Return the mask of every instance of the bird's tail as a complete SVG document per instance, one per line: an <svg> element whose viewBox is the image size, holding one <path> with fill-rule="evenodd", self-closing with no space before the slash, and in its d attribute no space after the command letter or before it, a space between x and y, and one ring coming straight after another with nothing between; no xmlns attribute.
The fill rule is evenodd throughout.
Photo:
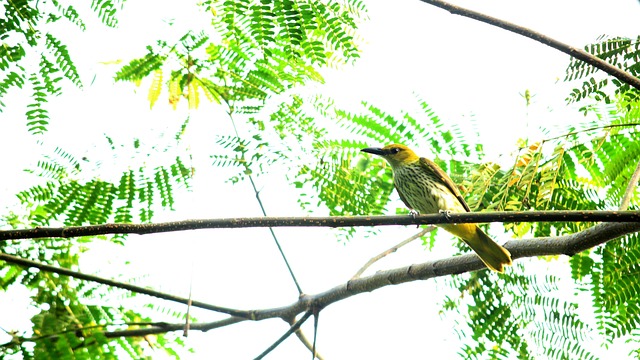
<svg viewBox="0 0 640 360"><path fill-rule="evenodd" d="M511 256L508 250L498 244L478 227L474 224L447 224L441 226L446 230L459 237L472 248L489 269L499 272L504 272L504 265L512 265L512 261Z"/></svg>

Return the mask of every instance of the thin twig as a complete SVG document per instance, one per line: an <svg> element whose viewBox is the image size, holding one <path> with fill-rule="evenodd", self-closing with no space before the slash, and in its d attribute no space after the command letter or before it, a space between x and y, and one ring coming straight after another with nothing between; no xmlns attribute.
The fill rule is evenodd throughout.
<svg viewBox="0 0 640 360"><path fill-rule="evenodd" d="M637 187L640 180L640 162L639 162L628 184L620 205L619 210L624 211L628 209L633 194Z"/></svg>
<svg viewBox="0 0 640 360"><path fill-rule="evenodd" d="M313 335L312 352L312 360L314 360L317 354L316 345L318 330L319 314L320 312L318 308L313 308L314 320L314 326L313 331L314 337Z"/></svg>
<svg viewBox="0 0 640 360"><path fill-rule="evenodd" d="M302 317L291 326L285 334L284 334L275 342L259 355L254 359L258 360L263 358L285 340L293 333L297 331L300 327L313 313L312 311L307 311Z"/></svg>
<svg viewBox="0 0 640 360"><path fill-rule="evenodd" d="M582 129L555 136L541 140L543 142L547 142L553 140L570 136L585 132L590 132L590 131L607 129L608 130L619 127L629 127L640 126L640 123L627 123L625 124L613 124L601 126L597 126L585 129Z"/></svg>
<svg viewBox="0 0 640 360"><path fill-rule="evenodd" d="M315 348L315 347L308 339L302 330L303 329L298 329L295 333L298 338L302 343L309 351L313 353ZM324 359L316 350L315 352L315 358L319 360L324 360ZM294 323L293 318L288 324L293 325ZM314 343L315 341L315 332L314 334Z"/></svg>
<svg viewBox="0 0 640 360"><path fill-rule="evenodd" d="M198 219L150 224L109 224L63 227L39 227L31 229L0 230L0 240L32 239L39 238L65 238L112 234L148 234L202 229L225 228L280 227L350 227L373 226L408 225L429 225L451 223L528 222L629 222L640 221L640 211L505 211L501 212L463 213L450 213L446 216L438 214L415 215L367 216L293 217L264 217L242 218L212 219Z"/></svg>
<svg viewBox="0 0 640 360"><path fill-rule="evenodd" d="M146 288L116 281L67 269L44 264L30 260L10 255L4 253L0 253L0 259L10 263L30 268L36 268L46 272L55 273L76 278L82 280L89 281L127 290L135 293L139 293L170 301L187 304L191 303L192 306L223 313L243 318L251 318L251 313L246 311L221 307L172 295L156 291Z"/></svg>
<svg viewBox="0 0 640 360"><path fill-rule="evenodd" d="M373 264L386 256L395 252L400 248L434 230L436 226L428 226L417 233L388 249L370 259L365 265L361 267L351 279L355 279L360 277L364 272L368 268Z"/></svg>
<svg viewBox="0 0 640 360"><path fill-rule="evenodd" d="M446 10L453 14L470 18L510 31L529 38L556 49L599 69L627 84L637 89L640 89L640 78L635 77L630 73L612 65L601 59L579 48L576 48L540 33L524 27L493 17L471 10L438 0L419 0L421 1Z"/></svg>
<svg viewBox="0 0 640 360"><path fill-rule="evenodd" d="M187 307L185 318L185 325L183 335L183 337L187 337L190 325L190 313L192 302L192 295L193 279L194 275L193 268L193 264L192 262L189 287L189 291Z"/></svg>
<svg viewBox="0 0 640 360"><path fill-rule="evenodd" d="M187 305L187 309L185 317L185 324L183 333L183 337L188 337L188 333L190 326L191 321L190 320L190 313L192 301L191 296L191 291L190 291Z"/></svg>
<svg viewBox="0 0 640 360"><path fill-rule="evenodd" d="M168 323L161 326L156 326L148 328L130 329L116 331L112 331L103 333L103 336L108 338L129 337L143 337L148 335L161 334L175 331L179 331L183 329L184 325L183 323L168 324ZM224 327L248 320L245 318L236 317L232 316L225 319L207 323L192 323L190 327L191 331L199 331L206 332L215 329Z"/></svg>
<svg viewBox="0 0 640 360"><path fill-rule="evenodd" d="M303 293L298 281L288 261L273 229L274 228L269 227L270 233L284 262L293 281L297 289L299 294ZM248 174L247 176L249 180L260 208L265 218L267 215L265 208L260 197L260 193L253 179L252 172L248 165L248 164L245 160L244 165L246 169ZM233 117L233 106L225 99L228 109L229 109L227 113L232 124L236 137L240 139L240 136Z"/></svg>

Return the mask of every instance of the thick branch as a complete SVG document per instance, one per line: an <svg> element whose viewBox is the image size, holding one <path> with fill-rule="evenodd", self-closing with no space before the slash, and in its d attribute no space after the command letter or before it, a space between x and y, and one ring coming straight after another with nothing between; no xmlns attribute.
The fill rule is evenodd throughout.
<svg viewBox="0 0 640 360"><path fill-rule="evenodd" d="M571 222L625 222L640 221L640 212L636 211L546 211L524 212L511 211L505 212L461 213L419 215L414 217L409 215L379 216L355 216L309 217L267 217L187 220L152 224L110 224L53 228L47 227L39 227L31 229L5 230L0 230L0 240L60 237L64 238L112 234L145 234L180 231L202 229L225 228L274 227L340 227L405 225L456 223L518 222L543 222L548 221Z"/></svg>
<svg viewBox="0 0 640 360"><path fill-rule="evenodd" d="M259 320L278 317L287 318L313 308L321 309L331 304L361 293L373 291L386 286L468 272L486 268L475 254L471 253L444 259L436 260L400 268L378 272L374 275L352 280L319 294L303 296L296 302L286 307L252 311L255 320ZM520 258L548 255L566 255L571 256L624 235L640 231L640 223L613 223L597 225L591 228L575 234L553 238L543 238L519 240L512 240L506 243L505 247L510 251L514 260Z"/></svg>
<svg viewBox="0 0 640 360"><path fill-rule="evenodd" d="M190 326L190 330L205 331L223 327L247 320L262 320L274 318L291 319L304 312L309 312L313 309L322 309L334 303L362 293L373 291L387 286L484 269L484 265L474 253L462 255L384 271L380 271L373 275L352 280L321 293L313 295L303 295L295 302L287 306L276 308L258 310L240 311L244 314L251 314L250 318L232 316L222 320L209 323L195 323ZM571 256L624 235L640 231L640 222L634 223L616 223L600 224L575 234L553 238L540 238L508 241L504 246L510 251L514 260L528 257L548 255L566 255ZM124 336L142 336L183 330L184 323L163 324L145 328L108 332L103 333L109 338Z"/></svg>
<svg viewBox="0 0 640 360"><path fill-rule="evenodd" d="M510 31L529 38L556 49L599 69L627 84L640 90L640 79L625 71L612 65L601 59L579 48L576 48L547 36L524 27L496 18L474 11L441 1L435 0L419 0L421 1L446 10L455 15L459 15L467 17Z"/></svg>

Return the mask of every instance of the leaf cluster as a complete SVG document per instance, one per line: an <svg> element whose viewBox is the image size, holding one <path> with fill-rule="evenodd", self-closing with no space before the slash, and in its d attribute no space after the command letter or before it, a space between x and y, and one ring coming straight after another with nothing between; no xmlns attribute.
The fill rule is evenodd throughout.
<svg viewBox="0 0 640 360"><path fill-rule="evenodd" d="M56 0L44 3L26 0L7 1L2 5L3 9L0 14L0 113L8 105L2 100L15 88L29 87L31 99L25 112L29 132L36 134L45 133L50 120L46 104L50 97L59 95L62 90L62 80L65 79L77 87L82 89L82 81L66 44L61 41L52 27L44 25L59 22L67 22L80 31L86 30L86 25L75 6ZM118 0L93 0L91 8L99 17L103 24L114 27L117 23L116 14L123 4Z"/></svg>
<svg viewBox="0 0 640 360"><path fill-rule="evenodd" d="M150 169L143 167L122 171L119 180L113 182L96 178L85 179L84 161L57 147L52 154L41 160L31 172L42 180L42 184L33 186L16 194L28 213L14 215L8 222L13 228L34 226L103 224L110 222L124 223L138 221L147 222L151 220L156 210L173 206L176 189L189 186L191 172L178 156L170 166L160 166ZM119 298L123 295L93 284L41 271L25 271L22 267L5 263L0 272L1 290L5 291L15 284L20 284L35 293L32 299L36 314L32 319L33 326L31 334L21 334L12 342L0 347L0 353L5 355L19 353L24 357L47 358L53 356L57 358L118 358L126 353L131 359L147 355L146 343L139 338L127 338L109 339L103 336L105 329L125 328L151 322L137 313L108 301L115 296ZM77 269L81 254L89 248L85 244L105 237L97 238L61 239L55 238L18 242L4 242L0 244L1 252L69 269ZM158 336L156 341L167 346L166 351L178 356L173 348L180 344L175 342L167 343L165 336ZM123 237L115 237L112 241L121 245Z"/></svg>
<svg viewBox="0 0 640 360"><path fill-rule="evenodd" d="M159 98L165 86L168 90L168 101L175 108L181 98L187 99L190 108L198 108L202 94L210 101L227 104L232 113L255 113L261 109L268 98L310 81L323 82L322 76L318 72L319 67L332 62L343 62L358 57L359 52L353 34L364 7L360 1L334 2L328 4L312 1L286 1L270 2L248 1L206 1L201 4L212 16L212 29L188 32L174 45L159 40L155 47L148 47L148 53L143 57L132 61L120 69L116 75L116 80L140 83L144 78L151 78L148 95L152 108Z"/></svg>
<svg viewBox="0 0 640 360"><path fill-rule="evenodd" d="M640 91L616 79L610 79L596 72L596 68L576 59L572 59L566 71L565 81L582 81L582 84L572 90L567 100L570 103L592 98L597 101L612 104L620 101L637 102L640 98ZM597 39L595 43L585 46L586 51L635 76L640 76L640 37L635 39L622 37L610 37L603 35Z"/></svg>

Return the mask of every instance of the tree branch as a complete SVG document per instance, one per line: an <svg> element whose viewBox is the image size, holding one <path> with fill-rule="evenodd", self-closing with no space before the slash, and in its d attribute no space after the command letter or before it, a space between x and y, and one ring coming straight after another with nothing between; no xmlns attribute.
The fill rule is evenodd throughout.
<svg viewBox="0 0 640 360"><path fill-rule="evenodd" d="M530 29L496 18L442 1L436 0L419 0L421 1L446 10L455 15L459 15L477 20L515 33L529 38L556 49L599 69L627 84L640 90L640 79L625 71L612 65L601 59L581 49L576 48Z"/></svg>
<svg viewBox="0 0 640 360"><path fill-rule="evenodd" d="M302 331L302 329L298 329L295 333L298 338L307 349L314 355L314 359L320 360L324 360L324 359L318 352L315 348L313 344L310 342ZM294 319L292 319L289 323L290 325L294 325ZM314 340L316 334L314 332Z"/></svg>
<svg viewBox="0 0 640 360"><path fill-rule="evenodd" d="M293 281L297 289L299 294L303 293L300 285L295 275L275 233L273 228L269 227L270 233ZM245 160L244 165L245 169L259 206L262 212L263 216L267 216L266 210L262 202L259 191L252 176L253 172L249 165ZM237 138L241 139L233 114L234 114L234 107L229 99L224 98L223 100L226 104L228 109L227 113L232 125ZM243 161L245 155L243 151L242 156Z"/></svg>
<svg viewBox="0 0 640 360"><path fill-rule="evenodd" d="M30 338L17 336L13 336L13 339L9 342L4 344L0 344L0 348L5 347L9 347L17 344L19 345L26 342L35 342L45 339L52 339L54 340L63 334L73 332L78 336L87 337L91 337L93 333L99 332L102 337L110 338L127 337L143 337L148 335L163 334L172 331L179 331L184 329L184 323L166 323L157 322L153 323L139 323L119 324L99 325L91 327L78 328L66 330L53 334L48 334ZM227 326L247 320L247 319L232 316L222 320L206 323L200 323L192 324L190 329L197 330L205 332L213 329ZM110 331L94 331L95 328L103 328L109 326L117 326L119 325L129 327L136 325L147 326L142 328L133 329Z"/></svg>
<svg viewBox="0 0 640 360"><path fill-rule="evenodd" d="M636 189L640 180L640 162L639 162L630 180L623 196L619 210L623 211L628 209L629 204L634 192Z"/></svg>
<svg viewBox="0 0 640 360"><path fill-rule="evenodd" d="M226 228L273 227L345 227L436 224L453 223L523 222L543 222L547 221L572 222L627 222L640 221L640 211L510 211L504 212L460 213L418 215L414 217L410 215L376 216L342 216L320 217L265 217L214 219L198 219L150 224L110 224L64 227L39 227L31 229L0 230L0 240L28 239L58 237L65 238L112 234L147 234L202 229Z"/></svg>
<svg viewBox="0 0 640 360"><path fill-rule="evenodd" d="M173 324L167 323L160 326L155 326L146 328L134 329L130 329L119 331L104 332L104 336L108 338L125 337L133 337L167 333L171 331L182 331L184 328L184 323L175 323ZM215 329L224 327L248 320L249 319L232 316L222 320L205 323L192 323L189 330L206 332Z"/></svg>
<svg viewBox="0 0 640 360"><path fill-rule="evenodd" d="M208 323L196 323L191 325L191 330L203 332L249 320L256 321L275 318L280 318L287 321L302 313L312 314L314 309L322 309L334 303L362 293L369 292L388 286L479 270L486 268L479 258L473 253L461 255L379 272L373 275L352 280L323 292L313 295L303 295L295 302L290 305L276 308L242 311L247 317L232 316L222 320ZM624 235L640 231L640 222L633 223L610 223L600 224L575 234L551 238L540 238L508 241L504 246L510 251L513 259L547 255L563 255L571 256ZM183 330L185 324L181 323L172 324L156 323L153 327L107 332L103 335L109 338L124 336L142 336Z"/></svg>
<svg viewBox="0 0 640 360"><path fill-rule="evenodd" d="M471 253L390 270L380 271L373 275L352 280L321 293L313 295L303 295L299 300L292 304L284 307L253 311L254 320L260 320L277 317L286 319L313 308L323 309L329 305L361 293L373 291L386 286L468 272L486 268L476 254ZM509 241L503 246L509 250L514 260L528 257L548 255L563 255L571 256L624 235L640 231L640 222L638 223L622 223L600 224L575 234L551 238L540 238Z"/></svg>
<svg viewBox="0 0 640 360"><path fill-rule="evenodd" d="M218 312L219 312L243 318L251 318L250 312L222 307L209 304L156 291L146 288L116 281L67 269L44 264L30 260L6 254L0 252L0 260L26 267L39 269L43 271L64 275L79 279L102 284L131 291L135 293L143 294L170 301L176 302ZM186 327L182 324L183 329Z"/></svg>
<svg viewBox="0 0 640 360"><path fill-rule="evenodd" d="M298 320L294 324L290 326L289 330L284 334L275 342L263 352L255 358L256 360L264 358L267 354L273 350L293 333L299 330L300 326L313 314L313 311L309 310Z"/></svg>
<svg viewBox="0 0 640 360"><path fill-rule="evenodd" d="M434 230L435 228L434 226L430 226L423 229L417 233L397 244L377 255L372 258L364 265L353 275L352 279L358 278L373 264L386 256L395 252L400 248Z"/></svg>

